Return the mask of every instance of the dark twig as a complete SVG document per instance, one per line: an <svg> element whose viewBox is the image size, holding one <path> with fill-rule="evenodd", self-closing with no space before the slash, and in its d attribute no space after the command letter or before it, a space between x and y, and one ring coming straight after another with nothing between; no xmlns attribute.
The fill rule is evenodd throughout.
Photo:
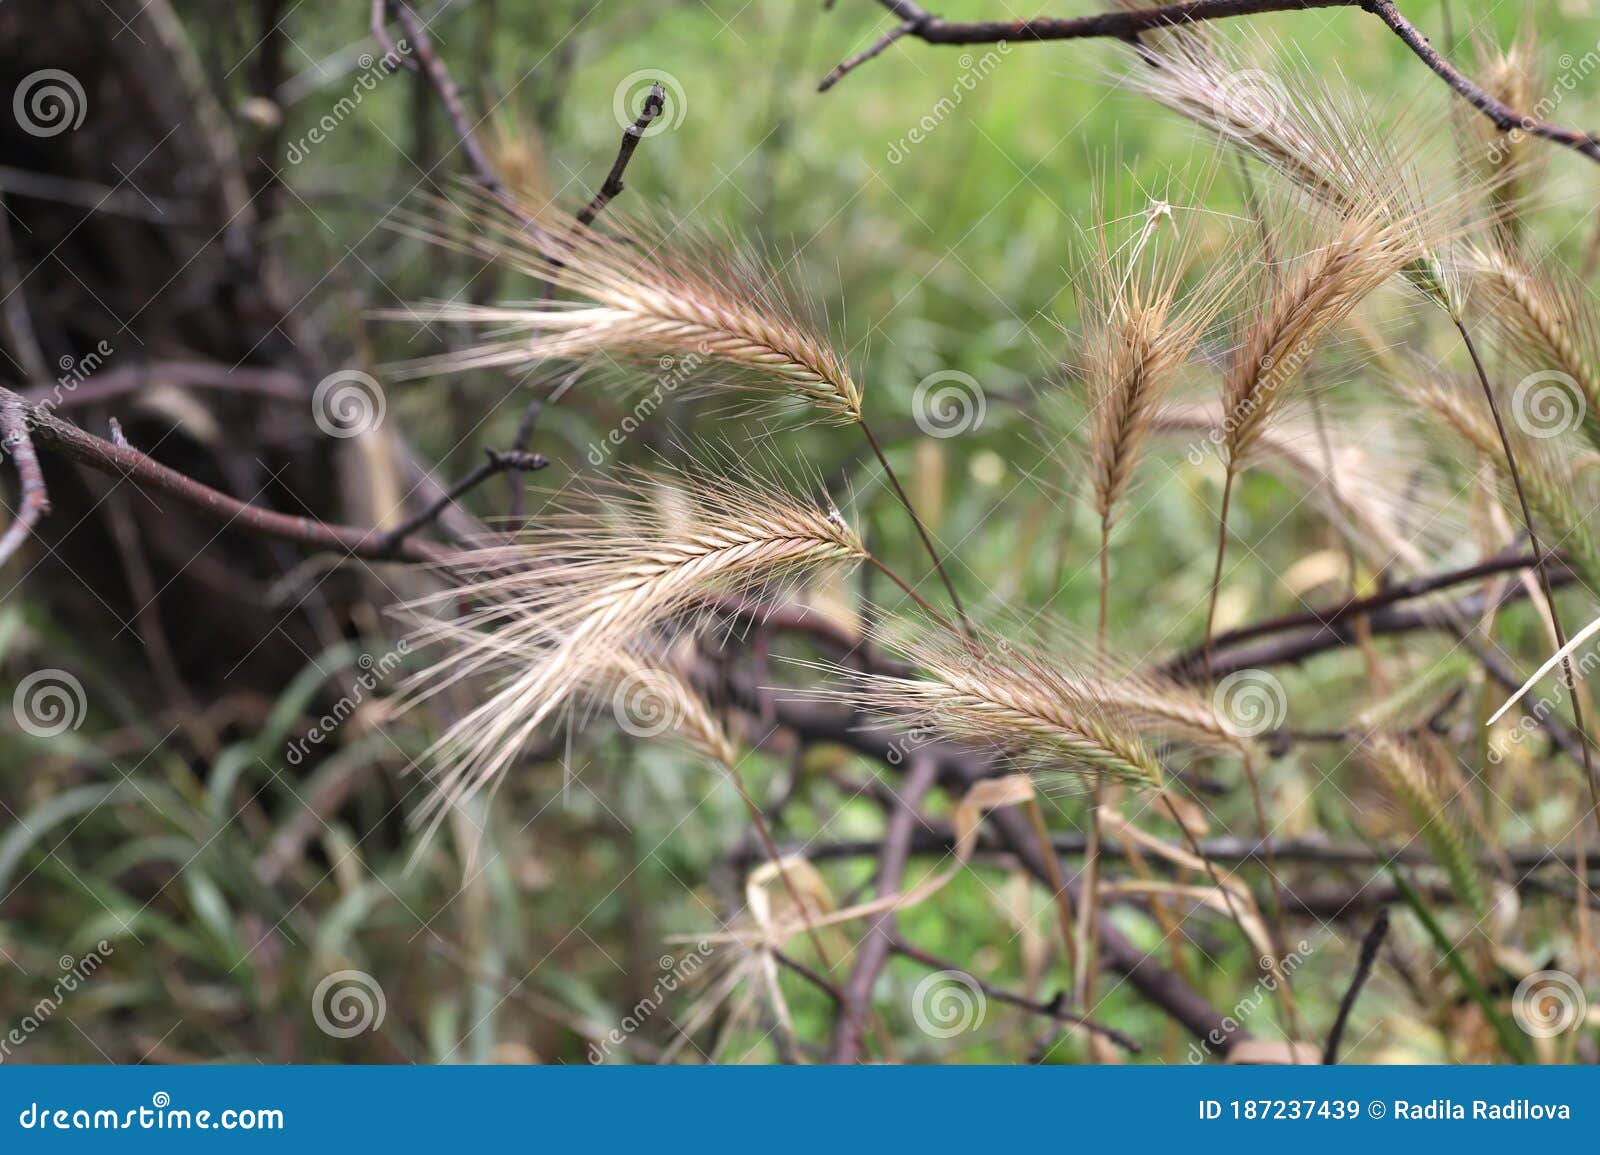
<svg viewBox="0 0 1600 1155"><path fill-rule="evenodd" d="M891 908L871 917L857 950L855 965L843 989L845 1000L838 1013L832 1063L847 1064L859 1061L874 986L888 958L896 929L895 913ZM937 765L930 759L915 756L885 827L876 882L879 898L895 893L901 885L914 833L922 820L918 807L936 778Z"/></svg>
<svg viewBox="0 0 1600 1155"><path fill-rule="evenodd" d="M31 384L24 394L26 401L56 409L66 409L95 405L137 394L157 384L191 388L207 388L235 394L245 393L287 403L304 403L310 395L310 387L299 375L285 370L242 366L232 368L217 362L179 360L127 366L95 374L78 381L49 382L39 380Z"/></svg>
<svg viewBox="0 0 1600 1155"><path fill-rule="evenodd" d="M1314 837L1294 837L1267 840L1229 835L1196 839L1196 844L1207 859L1230 865L1264 865L1269 849L1280 863L1329 869L1380 866L1392 861L1412 865L1426 865L1434 860L1429 849L1413 842L1402 846L1374 847L1358 842L1331 841ZM814 863L875 856L883 849L880 839L865 838L824 842L812 841L778 844L782 854L802 854ZM1506 849L1503 858L1522 876L1547 868L1577 869L1577 850L1538 846L1519 846ZM911 853L918 855L946 855L954 848L954 832L947 823L930 823L916 830L910 844ZM1083 832L1054 832L1050 838L1057 855L1070 858L1086 854L1088 838ZM730 858L735 867L748 867L764 860L759 846L740 847ZM1102 841L1102 857L1120 861L1127 857L1127 849L1110 836ZM991 834L983 834L978 842L978 854L1002 853L1002 848ZM1475 859L1488 868L1501 864L1502 858L1484 852ZM1591 868L1600 872L1600 860L1590 859Z"/></svg>
<svg viewBox="0 0 1600 1155"><path fill-rule="evenodd" d="M167 499L216 524L258 536L285 541L308 548L333 550L369 560L432 562L443 560L448 553L433 543L403 542L391 548L384 530L337 525L257 507L238 500L162 464L131 447L104 440L59 419L40 406L28 406L19 395L0 386L0 412L8 423L20 419L25 434L31 429L32 441L25 441L30 459L34 443L77 463L126 481L153 497ZM23 467L23 454L17 454L19 472Z"/></svg>
<svg viewBox="0 0 1600 1155"><path fill-rule="evenodd" d="M1391 0L1367 0L1360 6L1376 15L1437 75L1492 122L1501 133L1519 131L1572 149L1600 163L1600 139L1593 134L1562 127L1518 111L1479 87L1445 60L1419 31L1400 13Z"/></svg>
<svg viewBox="0 0 1600 1155"><path fill-rule="evenodd" d="M1132 1053L1139 1053L1143 1050L1136 1041L1123 1033L1065 1009L1066 995L1064 991L1048 1002L1040 1002L1026 998L988 983L962 967L920 949L897 937L890 944L893 951L935 972L952 971L961 973L971 980L987 998L1020 1008L1031 1013L1050 1017L1057 1022L1075 1025L1105 1038Z"/></svg>
<svg viewBox="0 0 1600 1155"><path fill-rule="evenodd" d="M1298 663L1316 655L1354 644L1358 638L1353 618L1364 618L1363 629L1372 636L1399 635L1433 629L1451 630L1491 607L1513 603L1527 596L1526 588L1515 583L1492 599L1479 592L1451 602L1413 606L1396 604L1353 615L1347 614L1326 625L1315 620L1283 625L1256 641L1245 639L1225 643L1223 635L1216 644L1211 674L1219 678L1240 670ZM1204 678L1204 657L1201 651L1190 651L1164 664L1163 672L1181 681L1191 682ZM1570 584L1575 578L1563 568L1550 575L1553 588Z"/></svg>
<svg viewBox="0 0 1600 1155"><path fill-rule="evenodd" d="M792 970L825 994L837 1005L843 1005L842 994L838 987L815 970L799 960L774 947L771 952L775 960Z"/></svg>
<svg viewBox="0 0 1600 1155"><path fill-rule="evenodd" d="M623 175L650 123L665 109L665 90L658 80L653 83L637 119L624 130L619 150L610 170L599 190L577 215L577 222L584 227L590 226L611 200L624 190Z"/></svg>
<svg viewBox="0 0 1600 1155"><path fill-rule="evenodd" d="M406 538L431 523L449 506L491 477L504 473L521 473L538 471L548 466L548 460L539 454L520 451L499 451L492 448L485 448L486 459L445 492L441 494L428 506L388 534L385 543L391 551L399 548Z"/></svg>
<svg viewBox="0 0 1600 1155"><path fill-rule="evenodd" d="M461 147L479 183L489 192L497 197L504 198L507 190L476 137L476 125L467 112L459 89L435 49L423 22L404 0L390 0L388 7L403 28L411 50L429 82L436 92L455 130Z"/></svg>
<svg viewBox="0 0 1600 1155"><path fill-rule="evenodd" d="M1355 972L1340 1004L1324 1050L1323 1063L1330 1066L1337 1063L1340 1044L1349 1017L1362 989L1370 975L1389 929L1389 911L1384 907L1362 941Z"/></svg>
<svg viewBox="0 0 1600 1155"><path fill-rule="evenodd" d="M916 30L917 22L913 20L908 20L896 26L863 51L840 62L818 85L818 92L826 92L851 71L880 55L903 36Z"/></svg>
<svg viewBox="0 0 1600 1155"><path fill-rule="evenodd" d="M1357 8L1377 16L1429 68L1504 133L1519 131L1572 149L1600 163L1600 136L1556 125L1514 109L1481 88L1444 59L1389 0L1195 0L1072 18L1038 17L1018 20L958 22L943 20L920 7L914 0L877 0L880 5L902 21L907 30L895 36L911 35L931 45L965 45L1000 42L1038 42L1106 38L1136 43L1141 33L1207 21L1277 12L1292 12L1334 8ZM830 74L831 82L882 51L880 47L863 58L844 62Z"/></svg>
<svg viewBox="0 0 1600 1155"><path fill-rule="evenodd" d="M370 30L373 37L386 56L402 60L403 66L415 72L418 67L416 62L400 52L387 30L389 16L390 0L372 0L370 23Z"/></svg>
<svg viewBox="0 0 1600 1155"><path fill-rule="evenodd" d="M542 402L535 397L527 406L517 428L512 445L513 451L519 454L528 453L537 422L542 412ZM509 514L513 521L520 523L524 513L524 490L521 471L514 468L508 471L509 489Z"/></svg>
<svg viewBox="0 0 1600 1155"><path fill-rule="evenodd" d="M1217 635L1213 644L1219 648L1227 648L1256 638L1311 627L1332 627L1392 605L1492 576L1536 567L1538 559L1522 552L1506 552L1462 568L1414 578L1392 584L1369 596L1351 598L1331 608L1318 608L1265 620ZM1202 661L1201 650L1197 649L1173 661L1173 667L1199 668Z"/></svg>
<svg viewBox="0 0 1600 1155"><path fill-rule="evenodd" d="M878 0L880 5L911 26L910 34L932 45L966 45L1004 41L1052 41L1098 38L1131 39L1142 33L1203 21L1274 12L1358 6L1363 0L1197 0L1159 5L1143 9L1067 18L1037 17L1017 20L958 22L945 20L930 13L911 0Z"/></svg>

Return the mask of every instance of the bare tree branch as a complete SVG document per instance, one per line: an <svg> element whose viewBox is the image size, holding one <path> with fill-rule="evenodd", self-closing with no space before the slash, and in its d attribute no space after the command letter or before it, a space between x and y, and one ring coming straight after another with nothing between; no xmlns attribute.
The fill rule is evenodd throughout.
<svg viewBox="0 0 1600 1155"><path fill-rule="evenodd" d="M1377 16L1430 69L1505 134L1517 130L1573 150L1600 164L1600 136L1556 125L1509 106L1483 89L1444 59L1398 9L1393 0L1195 0L1072 18L1038 17L1017 20L958 22L945 20L921 8L914 0L878 0L879 4L903 22L868 49L838 65L820 85L825 91L849 72L880 54L893 42L908 34L933 45L965 45L1000 42L1040 42L1104 38L1134 41L1141 33L1226 18L1333 8L1357 8Z"/></svg>
<svg viewBox="0 0 1600 1155"><path fill-rule="evenodd" d="M335 550L368 560L431 562L442 560L448 552L436 544L405 541L391 545L385 530L336 525L249 505L201 483L158 462L130 446L101 439L59 419L42 406L30 406L17 394L0 386L0 410L8 426L19 423L31 470L38 470L31 455L34 442L74 462L127 481L153 497L166 499L224 527L309 548ZM38 477L34 508L43 500L43 481ZM14 458L22 472L24 455L13 445ZM25 494L30 483L24 478Z"/></svg>

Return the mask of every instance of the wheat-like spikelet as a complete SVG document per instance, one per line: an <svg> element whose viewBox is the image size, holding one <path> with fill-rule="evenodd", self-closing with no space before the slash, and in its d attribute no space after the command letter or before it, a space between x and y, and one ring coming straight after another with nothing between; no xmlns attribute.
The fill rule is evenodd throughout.
<svg viewBox="0 0 1600 1155"><path fill-rule="evenodd" d="M1287 270L1267 270L1256 290L1259 307L1246 303L1240 339L1224 383L1224 444L1231 469L1246 459L1275 414L1279 411L1324 336L1382 284L1420 257L1413 230L1377 214L1362 214L1340 221Z"/></svg>
<svg viewBox="0 0 1600 1155"><path fill-rule="evenodd" d="M1084 638L1076 624L1055 614L1044 612L1030 615L1027 629L1004 635L992 629L985 633L990 649L1024 669L1049 669L1063 682L1077 686L1081 695L1131 722L1142 735L1183 743L1222 753L1239 753L1246 743L1225 724L1212 700L1191 687L1133 663L1127 656ZM880 644L913 660L921 647L908 647L885 630L879 630Z"/></svg>
<svg viewBox="0 0 1600 1155"><path fill-rule="evenodd" d="M730 256L687 224L669 228L614 214L607 218L615 235L575 227L527 222L508 207L482 198L452 221L414 222L411 227L431 240L484 257L555 285L573 299L482 306L456 301L383 314L391 319L455 321L487 331L496 338L464 351L415 362L406 371L414 375L490 367L529 367L551 360L605 365L609 361L655 361L665 364L677 380L703 376L715 366L740 370L740 383L777 395L804 397L829 419L852 423L861 419L862 394L844 358L834 350L782 273L755 258Z"/></svg>
<svg viewBox="0 0 1600 1155"><path fill-rule="evenodd" d="M1553 258L1535 263L1497 244L1465 246L1459 259L1469 284L1468 300L1481 305L1486 319L1539 370L1552 369L1566 376L1581 393L1585 409L1583 424L1591 443L1600 448L1600 373L1596 367L1600 343L1587 286L1563 271Z"/></svg>
<svg viewBox="0 0 1600 1155"><path fill-rule="evenodd" d="M630 472L596 490L585 506L551 514L515 545L492 547L451 560L454 588L410 604L411 612L429 616L417 633L420 641L448 643L452 652L410 682L411 698L427 697L471 675L494 674L490 692L442 736L428 753L438 766L437 806L463 801L510 766L541 724L587 682L606 677L632 646L709 595L737 593L789 580L867 556L859 538L836 510L808 506L774 488L753 481Z"/></svg>
<svg viewBox="0 0 1600 1155"><path fill-rule="evenodd" d="M1588 504L1576 499L1586 488L1572 466L1571 455L1559 457L1550 451L1549 444L1519 436L1513 423L1505 429L1518 465L1523 492L1536 519L1548 529L1544 538L1552 551L1567 556L1591 588L1600 588L1600 544L1589 528ZM1473 392L1419 370L1400 384L1406 394L1423 405L1492 466L1500 482L1502 497L1508 504L1516 500L1510 470L1498 429L1483 400Z"/></svg>
<svg viewBox="0 0 1600 1155"><path fill-rule="evenodd" d="M1452 818L1435 785L1436 776L1422 751L1414 745L1381 733L1371 735L1362 746L1363 757L1374 770L1387 795L1403 810L1431 855L1449 877L1459 899L1480 920L1489 913L1485 889L1462 827Z"/></svg>
<svg viewBox="0 0 1600 1155"><path fill-rule="evenodd" d="M1143 732L1181 741L1202 749L1231 754L1241 753L1248 743L1239 734L1225 725L1212 702L1186 686L1158 674L1143 672L1125 672L1116 676L1082 680L1086 693L1129 719Z"/></svg>
<svg viewBox="0 0 1600 1155"><path fill-rule="evenodd" d="M668 647L635 644L615 648L599 656L599 660L585 669L582 691L599 709L609 708L626 730L649 735L672 733L703 756L731 770L738 758L737 748L725 726L687 679Z"/></svg>
<svg viewBox="0 0 1600 1155"><path fill-rule="evenodd" d="M939 734L995 747L1033 768L1073 780L1106 778L1157 787L1164 781L1160 763L1139 736L1130 711L1086 678L1066 670L1062 661L980 630L972 640L957 639L947 631L926 629L910 639L888 631L874 631L876 644L892 649L917 669L916 676L893 676L840 668L833 670L849 687L827 694L869 712L913 724L915 734ZM1204 719L1187 717L1189 702L1173 710L1196 728L1206 726Z"/></svg>
<svg viewBox="0 0 1600 1155"><path fill-rule="evenodd" d="M536 123L508 102L499 106L491 118L482 138L491 166L521 208L530 209L536 206L541 209L552 204L549 166L544 138Z"/></svg>
<svg viewBox="0 0 1600 1155"><path fill-rule="evenodd" d="M1083 329L1083 360L1090 408L1089 457L1094 504L1103 526L1109 529L1118 503L1127 492L1140 452L1176 376L1225 301L1232 270L1220 263L1187 295L1180 290L1191 260L1186 238L1168 242L1159 230L1183 227L1176 220L1163 226L1174 210L1165 201L1155 201L1133 219L1138 226L1131 236L1123 236L1128 218L1099 226L1094 233L1079 313Z"/></svg>
<svg viewBox="0 0 1600 1155"><path fill-rule="evenodd" d="M1464 165L1473 180L1484 188L1491 220L1501 241L1513 247L1518 239L1521 215L1547 153L1532 136L1522 131L1502 132L1495 123L1462 102L1452 102L1457 141ZM1518 109L1534 109L1550 88L1539 64L1537 34L1531 20L1527 19L1513 44L1503 49L1482 39L1476 44L1478 62L1473 74L1480 88L1506 106Z"/></svg>
<svg viewBox="0 0 1600 1155"><path fill-rule="evenodd" d="M1407 164L1419 146L1408 142L1417 134L1384 132L1375 125L1373 111L1314 77L1299 71L1269 70L1247 62L1216 37L1181 28L1168 33L1159 45L1141 47L1142 62L1128 74L1129 86L1267 164L1296 188L1341 216L1363 215L1380 208L1396 220L1413 216L1421 197Z"/></svg>

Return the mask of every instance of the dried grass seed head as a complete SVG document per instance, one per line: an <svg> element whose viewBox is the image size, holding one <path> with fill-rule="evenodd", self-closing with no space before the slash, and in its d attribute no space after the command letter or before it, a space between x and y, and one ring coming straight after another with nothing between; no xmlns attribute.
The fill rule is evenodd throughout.
<svg viewBox="0 0 1600 1155"><path fill-rule="evenodd" d="M844 357L834 349L809 305L782 270L751 254L741 254L688 223L661 224L619 213L608 216L609 233L531 216L485 196L464 205L443 205L434 219L411 219L409 229L436 242L480 256L555 286L566 297L493 306L451 301L383 314L391 319L441 321L475 326L491 339L464 351L416 361L403 371L413 375L496 367L529 368L548 362L576 363L604 370L643 363L671 371L676 384L691 378L702 388L739 388L808 402L827 419L849 424L862 418L862 393Z"/></svg>
<svg viewBox="0 0 1600 1155"><path fill-rule="evenodd" d="M439 769L437 806L460 802L504 773L544 722L583 686L604 679L644 641L659 634L704 597L766 589L866 556L859 537L836 509L805 504L766 482L699 475L629 471L594 487L586 499L543 517L539 526L512 545L495 545L450 560L453 588L412 603L408 610L422 619L417 635L421 643L444 643L450 652L408 684L413 702L473 676L490 676L490 692L448 729L428 753Z"/></svg>
<svg viewBox="0 0 1600 1155"><path fill-rule="evenodd" d="M1138 212L1113 214L1108 221L1097 207L1098 224L1091 232L1084 262L1078 312L1083 331L1082 361L1089 407L1088 453L1094 503L1104 525L1110 526L1116 507L1128 490L1141 450L1177 376L1226 301L1236 271L1221 262L1212 263L1193 285L1184 287L1194 264L1193 237L1198 214L1176 209L1165 197L1150 197Z"/></svg>

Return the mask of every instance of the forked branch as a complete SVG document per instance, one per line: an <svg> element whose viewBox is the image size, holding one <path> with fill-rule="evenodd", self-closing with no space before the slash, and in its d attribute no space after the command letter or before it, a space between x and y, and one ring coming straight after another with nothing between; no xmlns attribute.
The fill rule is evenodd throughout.
<svg viewBox="0 0 1600 1155"><path fill-rule="evenodd" d="M1600 136L1555 124L1505 104L1449 63L1399 10L1393 0L1196 0L1072 18L1042 17L1003 21L948 21L930 13L911 0L878 0L879 4L902 21L871 47L839 64L820 85L823 91L906 35L937 45L965 45L1001 42L1037 42L1094 39L1136 40L1141 34L1179 26L1237 17L1332 8L1358 8L1376 16L1432 71L1504 133L1518 131L1572 149L1600 164Z"/></svg>

